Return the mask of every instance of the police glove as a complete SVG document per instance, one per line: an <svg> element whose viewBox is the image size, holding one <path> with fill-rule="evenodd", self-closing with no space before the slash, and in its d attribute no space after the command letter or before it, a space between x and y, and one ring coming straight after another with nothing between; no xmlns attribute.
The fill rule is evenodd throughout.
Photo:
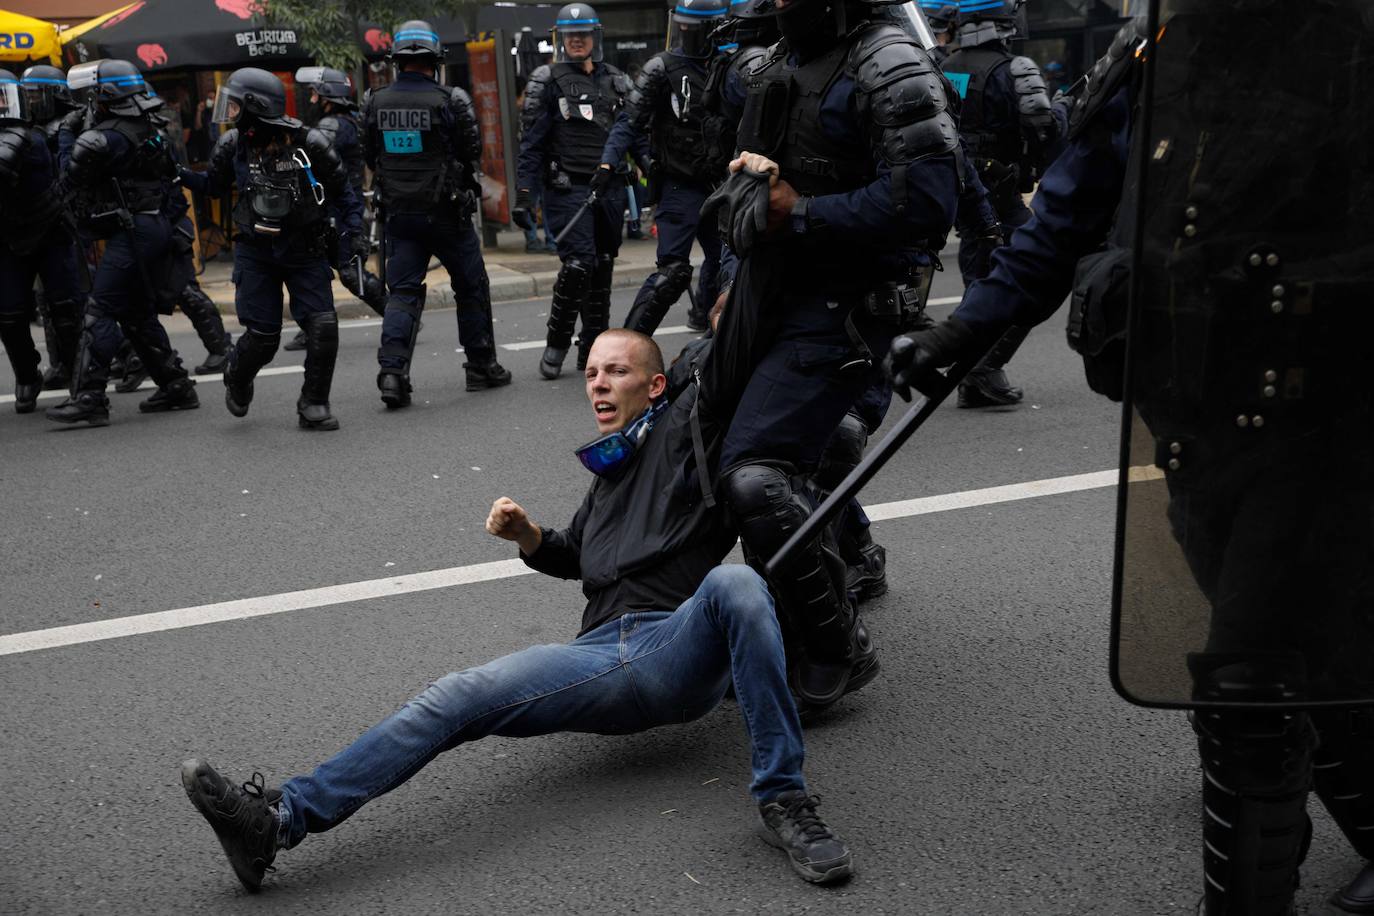
<svg viewBox="0 0 1374 916"><path fill-rule="evenodd" d="M766 233L768 226L770 174L745 167L734 173L708 197L701 209L702 220L717 219L720 232L726 239L732 251L741 258L747 256L757 241Z"/></svg>
<svg viewBox="0 0 1374 916"><path fill-rule="evenodd" d="M980 339L967 324L956 318L949 318L929 328L894 338L883 364L884 372L892 382L895 391L906 401L910 401L912 387L926 394L933 394L948 384L944 375L936 371L961 359L980 355Z"/></svg>
<svg viewBox="0 0 1374 916"><path fill-rule="evenodd" d="M610 183L614 173L612 169L603 165L596 169L593 173L589 183L589 189L591 193L601 197L605 189Z"/></svg>
<svg viewBox="0 0 1374 916"><path fill-rule="evenodd" d="M353 256L365 259L371 254L371 245L370 241L365 233L360 231L352 234L350 241L350 248Z"/></svg>
<svg viewBox="0 0 1374 916"><path fill-rule="evenodd" d="M531 193L529 189L519 189L516 194L514 206L511 213L512 222L518 227L526 231L532 231L535 227L535 223L532 204Z"/></svg>

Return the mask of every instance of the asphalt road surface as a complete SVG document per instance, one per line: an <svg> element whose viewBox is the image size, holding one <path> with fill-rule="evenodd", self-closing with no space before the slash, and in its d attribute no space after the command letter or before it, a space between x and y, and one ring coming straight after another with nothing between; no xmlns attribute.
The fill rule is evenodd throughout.
<svg viewBox="0 0 1374 916"><path fill-rule="evenodd" d="M578 630L582 600L578 585L515 572L513 547L482 532L494 498L509 494L545 524L566 525L589 481L571 451L595 433L579 379L542 380L536 374L546 301L498 304L498 340L534 344L500 353L516 382L502 390L465 394L452 311L427 314L416 363L414 407L388 414L375 394L376 321L345 325L332 404L343 430L313 435L295 427L300 354L280 353L245 420L225 411L219 381L201 381L201 410L144 417L134 395L114 395L110 428L69 430L0 402L0 596L0 913L799 913L950 914L1193 913L1200 895L1199 774L1191 731L1182 714L1136 709L1113 695L1107 674L1114 488L1097 475L1115 465L1118 408L1088 392L1056 318L1033 334L1012 368L1028 399L1013 412L941 410L864 494L889 557L890 593L864 609L882 658L882 675L808 729L807 776L825 817L852 845L860 874L839 889L807 886L754 834L746 736L730 702L698 722L635 736L490 739L444 754L399 790L368 805L342 826L281 854L261 896L246 895L178 782L179 761L200 754L237 781L259 769L271 784L313 767L441 675L538 642L566 641ZM1300 899L1305 913L1362 864L1320 813ZM205 355L181 318L171 321L175 343L192 363ZM960 289L947 272L933 291L942 316ZM1018 484L1062 478L1055 496ZM690 338L680 331L660 336L670 355ZM633 294L619 291L613 313L622 318ZM1000 486L995 502L969 492ZM664 325L684 323L680 305Z"/></svg>

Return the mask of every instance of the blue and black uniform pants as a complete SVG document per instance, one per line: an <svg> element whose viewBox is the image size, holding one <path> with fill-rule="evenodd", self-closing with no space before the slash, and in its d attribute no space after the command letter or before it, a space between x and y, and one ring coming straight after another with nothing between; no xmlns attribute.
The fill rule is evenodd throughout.
<svg viewBox="0 0 1374 916"><path fill-rule="evenodd" d="M544 212L548 228L556 237L571 223L572 227L557 246L562 266L553 292L548 325L548 346L565 351L569 347L578 317L582 319L580 346L583 360L595 337L609 326L609 301L614 262L621 244L626 195L623 180L618 176L612 180L596 203L572 223L573 218L586 200L589 192L586 184L576 182L569 188L546 187L544 193Z"/></svg>
<svg viewBox="0 0 1374 916"><path fill-rule="evenodd" d="M669 309L691 285L690 256L694 241L701 244L703 255L694 305L697 312L703 316L710 310L718 293L721 261L721 245L714 220L701 223L700 210L710 191L694 182L671 179L665 183L653 213L658 235L656 270L641 286L625 326L649 334L654 332Z"/></svg>
<svg viewBox="0 0 1374 916"><path fill-rule="evenodd" d="M18 382L31 383L39 379L38 368L41 357L33 342L29 329L33 301L32 297L35 277L41 278L47 313L56 339L56 357L65 367L73 365L81 331L81 323L86 293L79 279L84 275L74 237L65 228L55 227L46 233L36 247L19 255L7 246L0 245L0 337Z"/></svg>
<svg viewBox="0 0 1374 916"><path fill-rule="evenodd" d="M378 356L381 372L408 376L421 314L425 304L425 278L431 257L437 257L448 273L456 302L459 341L470 364L487 365L496 359L490 289L479 240L469 220L456 210L445 210L431 216L409 214L389 216L386 223L386 279L388 295Z"/></svg>
<svg viewBox="0 0 1374 916"><path fill-rule="evenodd" d="M141 213L135 215L133 230L122 230L109 240L94 275L91 294L84 316L72 392L92 391L103 395L108 379L108 367L124 339L129 341L159 388L188 375L158 318L154 284L165 268L167 259L172 256L170 223L163 214Z"/></svg>

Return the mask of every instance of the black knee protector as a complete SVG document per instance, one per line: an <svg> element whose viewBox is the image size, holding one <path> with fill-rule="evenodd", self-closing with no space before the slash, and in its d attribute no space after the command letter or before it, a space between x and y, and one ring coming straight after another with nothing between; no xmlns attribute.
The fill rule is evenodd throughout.
<svg viewBox="0 0 1374 916"><path fill-rule="evenodd" d="M794 553L783 568L777 570L773 582L786 617L812 653L837 657L847 657L850 647L851 612L843 593L843 563L829 564L818 538ZM788 474L779 467L756 464L736 468L723 477L724 492L736 525L750 554L766 563L809 516L808 505L796 494Z"/></svg>
<svg viewBox="0 0 1374 916"><path fill-rule="evenodd" d="M817 487L827 493L835 489L843 480L862 460L868 437L868 428L857 414L851 412L846 414L830 437L821 456L814 478Z"/></svg>
<svg viewBox="0 0 1374 916"><path fill-rule="evenodd" d="M678 261L670 261L659 265L657 270L648 278L640 290L625 323L626 328L652 335L668 311L690 284L693 269L689 263Z"/></svg>
<svg viewBox="0 0 1374 916"><path fill-rule="evenodd" d="M392 295L387 301L384 313L401 312L409 315L411 319L409 333L404 343L399 344L389 342L379 347L378 358L392 358L400 360L404 367L400 369L382 367L381 372L408 376L410 362L412 358L420 326L420 320L427 294L427 284L420 284L414 293L414 301L406 301L395 296L397 290L392 289Z"/></svg>
<svg viewBox="0 0 1374 916"><path fill-rule="evenodd" d="M1311 826L1305 809L1312 778L1316 733L1306 713L1264 709L1206 710L1192 713L1203 770L1203 822L1205 889L1208 913L1287 914L1297 885L1298 869L1310 841ZM1268 673L1245 664L1210 664L1207 656L1191 657L1198 698L1222 703L1266 696L1275 680Z"/></svg>
<svg viewBox="0 0 1374 916"><path fill-rule="evenodd" d="M231 339L224 327L222 318L217 307L196 282L192 281L185 286L180 295L178 301L184 313L191 322L207 352L216 355L223 355L227 350Z"/></svg>
<svg viewBox="0 0 1374 916"><path fill-rule="evenodd" d="M1312 715L1320 740L1314 759L1314 781L1317 794L1356 852L1365 859L1374 860L1374 709L1316 711Z"/></svg>
<svg viewBox="0 0 1374 916"><path fill-rule="evenodd" d="M339 327L337 314L331 311L312 315L303 323L306 339L305 371L301 392L302 399L310 403L328 403L337 356L339 337Z"/></svg>
<svg viewBox="0 0 1374 916"><path fill-rule="evenodd" d="M581 311L595 271L594 263L589 263L577 258L571 258L563 263L553 286L548 323L548 345L564 350L570 346L578 315Z"/></svg>
<svg viewBox="0 0 1374 916"><path fill-rule="evenodd" d="M239 336L235 344L236 356L234 372L236 381L243 382L251 380L261 368L269 363L274 356L280 344L281 331L261 330L251 326Z"/></svg>

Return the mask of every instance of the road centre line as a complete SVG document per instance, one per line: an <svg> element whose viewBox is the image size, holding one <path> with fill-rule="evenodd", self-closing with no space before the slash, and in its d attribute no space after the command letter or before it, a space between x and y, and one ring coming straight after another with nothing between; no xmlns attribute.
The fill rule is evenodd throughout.
<svg viewBox="0 0 1374 916"><path fill-rule="evenodd" d="M303 365L290 365L288 366L269 367L259 370L258 377L265 376L297 374L301 374L305 371ZM53 400L67 397L70 392L66 389L43 391L38 395L38 400ZM218 373L190 377L197 382L222 382L223 375ZM141 383L137 390L152 390L156 389L156 383L150 379ZM15 395L0 395L0 404L6 404L15 402ZM106 393L115 391L112 382L107 385Z"/></svg>
<svg viewBox="0 0 1374 916"><path fill-rule="evenodd" d="M516 577L534 572L517 558L315 588L4 635L0 636L0 656L26 653L74 645L355 602ZM1119 471L1114 469L879 504L865 507L870 520L881 521L1110 487L1118 483ZM1161 479L1163 475L1159 469L1145 466L1130 468L1130 482Z"/></svg>

